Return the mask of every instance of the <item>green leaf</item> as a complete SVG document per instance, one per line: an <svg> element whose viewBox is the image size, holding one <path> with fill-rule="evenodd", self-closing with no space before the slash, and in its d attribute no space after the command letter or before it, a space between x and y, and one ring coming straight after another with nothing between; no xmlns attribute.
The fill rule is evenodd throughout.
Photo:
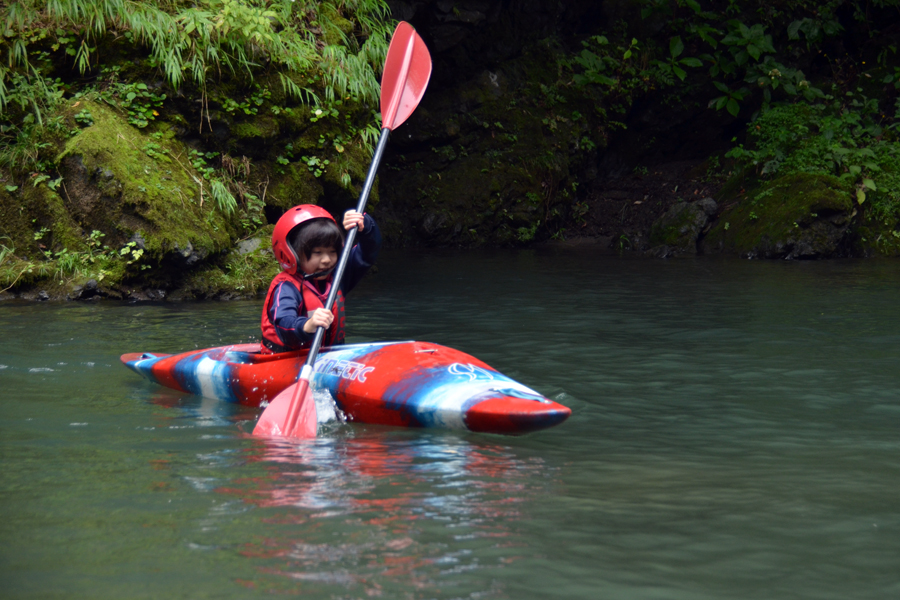
<svg viewBox="0 0 900 600"><path fill-rule="evenodd" d="M873 180L869 178L864 178L862 181L863 185L867 188L873 191L877 191L876 185L874 181L875 180Z"/></svg>
<svg viewBox="0 0 900 600"><path fill-rule="evenodd" d="M737 117L739 110L739 106L737 102L733 99L729 99L726 106L727 111L734 117Z"/></svg>
<svg viewBox="0 0 900 600"><path fill-rule="evenodd" d="M698 34L701 39L711 45L713 49L717 48L718 43L716 39L711 36L710 32L720 33L715 30L716 29L704 27L698 30Z"/></svg>
<svg viewBox="0 0 900 600"><path fill-rule="evenodd" d="M603 75L596 75L596 82L602 84L611 86L615 86L618 82L614 79Z"/></svg>
<svg viewBox="0 0 900 600"><path fill-rule="evenodd" d="M852 166L849 166L848 170L850 174L855 176L860 174L862 170L863 169L859 166L855 165L850 165Z"/></svg>
<svg viewBox="0 0 900 600"><path fill-rule="evenodd" d="M701 12L701 8L699 3L695 0L685 0L685 5L692 9L695 13L699 14Z"/></svg>
<svg viewBox="0 0 900 600"><path fill-rule="evenodd" d="M860 189L856 191L857 200L858 204L862 205L865 201L866 200L866 196L865 192L861 189Z"/></svg>
<svg viewBox="0 0 900 600"><path fill-rule="evenodd" d="M727 94L730 91L728 87L723 83L718 81L714 81L713 84L718 90L722 92Z"/></svg>
<svg viewBox="0 0 900 600"><path fill-rule="evenodd" d="M670 53L673 58L677 58L684 50L684 45L679 35L670 39Z"/></svg>
<svg viewBox="0 0 900 600"><path fill-rule="evenodd" d="M690 67L702 67L702 61L696 58L689 57L681 60L680 64Z"/></svg>
<svg viewBox="0 0 900 600"><path fill-rule="evenodd" d="M746 47L747 52L754 60L758 61L760 57L761 53L760 49L754 44L751 44Z"/></svg>
<svg viewBox="0 0 900 600"><path fill-rule="evenodd" d="M685 81L684 80L686 76L686 71L676 66L673 66L672 68L675 75L678 76L681 81Z"/></svg>

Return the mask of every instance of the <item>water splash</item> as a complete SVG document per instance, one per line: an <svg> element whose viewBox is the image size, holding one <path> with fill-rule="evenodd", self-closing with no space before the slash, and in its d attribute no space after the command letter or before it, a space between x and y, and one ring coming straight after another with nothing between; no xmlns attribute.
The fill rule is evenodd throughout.
<svg viewBox="0 0 900 600"><path fill-rule="evenodd" d="M345 413L339 409L330 393L326 390L317 390L313 390L313 397L316 403L317 421L319 424L332 423L345 423L347 420Z"/></svg>

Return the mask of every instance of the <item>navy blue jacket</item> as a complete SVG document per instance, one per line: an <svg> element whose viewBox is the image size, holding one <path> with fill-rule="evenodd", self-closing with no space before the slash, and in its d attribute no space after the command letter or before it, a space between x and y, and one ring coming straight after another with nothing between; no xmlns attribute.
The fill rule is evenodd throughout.
<svg viewBox="0 0 900 600"><path fill-rule="evenodd" d="M267 307L269 320L275 327L276 331L284 346L294 348L310 344L316 335L303 332L303 326L307 320L301 291L290 281L283 281L271 296L271 304ZM381 233L374 219L366 213L364 217L364 229L356 235L357 244L352 248L340 287L341 291L345 297L357 284L376 261L382 242ZM326 281L311 281L318 287L320 292L324 292Z"/></svg>

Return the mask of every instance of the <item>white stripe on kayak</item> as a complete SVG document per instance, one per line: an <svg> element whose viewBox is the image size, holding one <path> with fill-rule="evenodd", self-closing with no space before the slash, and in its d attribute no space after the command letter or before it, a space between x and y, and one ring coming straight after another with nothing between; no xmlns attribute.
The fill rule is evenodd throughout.
<svg viewBox="0 0 900 600"><path fill-rule="evenodd" d="M218 361L205 356L194 366L194 374L202 396L219 400L228 401L229 399L225 394L219 393L223 383L215 375L216 368L224 364Z"/></svg>
<svg viewBox="0 0 900 600"><path fill-rule="evenodd" d="M541 395L520 383L496 373L493 380L477 379L463 382L457 381L449 382L431 389L416 405L415 413L425 421L430 421L435 426L460 429L465 429L463 406L472 398L483 395L493 391L499 396L508 395L503 390L516 390L528 395L541 397Z"/></svg>

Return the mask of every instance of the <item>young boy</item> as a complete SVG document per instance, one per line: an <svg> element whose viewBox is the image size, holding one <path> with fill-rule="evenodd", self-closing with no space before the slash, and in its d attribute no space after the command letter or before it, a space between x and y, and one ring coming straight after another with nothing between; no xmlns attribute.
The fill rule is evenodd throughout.
<svg viewBox="0 0 900 600"><path fill-rule="evenodd" d="M315 205L299 205L289 210L278 221L272 235L273 251L283 270L273 279L267 294L262 313L262 352L277 353L309 347L319 326L327 327L323 343L324 347L344 343L344 297L359 281L376 260L381 243L381 234L373 218L351 210L344 214L343 227L348 231L356 226L358 243L352 248L336 299L331 311L325 310L324 306L332 285L332 272L337 266L344 243L343 233L330 213Z"/></svg>

